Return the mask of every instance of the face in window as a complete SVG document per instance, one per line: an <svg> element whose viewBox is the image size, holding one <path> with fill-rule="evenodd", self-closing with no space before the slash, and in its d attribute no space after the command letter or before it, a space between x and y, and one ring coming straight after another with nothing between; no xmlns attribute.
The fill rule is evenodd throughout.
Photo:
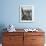
<svg viewBox="0 0 46 46"><path fill-rule="evenodd" d="M30 10L23 10L23 14L26 16L31 16L32 11Z"/></svg>
<svg viewBox="0 0 46 46"><path fill-rule="evenodd" d="M24 9L22 9L22 20L32 20L32 10Z"/></svg>

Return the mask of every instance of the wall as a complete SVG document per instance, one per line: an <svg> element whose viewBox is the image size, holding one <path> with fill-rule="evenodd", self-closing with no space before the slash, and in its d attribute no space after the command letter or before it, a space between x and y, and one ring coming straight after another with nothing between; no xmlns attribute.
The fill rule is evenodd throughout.
<svg viewBox="0 0 46 46"><path fill-rule="evenodd" d="M46 21L45 23L46 17L46 4L45 6L46 2L45 0L1 0L1 10L0 21L0 25L3 24L7 26L7 25L12 24L17 28L25 28L34 27L38 27L40 24L41 27L45 27L46 29ZM33 5L34 6L34 10L35 22L27 23L20 23L19 20L19 6L22 5Z"/></svg>
<svg viewBox="0 0 46 46"><path fill-rule="evenodd" d="M12 24L17 28L25 28L34 27L38 27L39 25L43 27L46 27L45 24L46 24L45 19L46 21L46 12L45 14L46 10L46 5L45 7L46 1L44 0L40 1L42 0L2 0L0 1L1 3L1 10L0 21L0 25L3 24L7 26L7 25ZM34 6L34 10L35 22L27 23L20 23L19 20L19 6L22 5L33 5Z"/></svg>

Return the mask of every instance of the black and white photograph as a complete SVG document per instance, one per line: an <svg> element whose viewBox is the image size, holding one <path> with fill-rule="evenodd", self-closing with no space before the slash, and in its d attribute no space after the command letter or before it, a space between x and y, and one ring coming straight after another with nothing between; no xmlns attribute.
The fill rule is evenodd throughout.
<svg viewBox="0 0 46 46"><path fill-rule="evenodd" d="M32 5L21 5L20 8L20 22L32 22L34 18L34 9Z"/></svg>

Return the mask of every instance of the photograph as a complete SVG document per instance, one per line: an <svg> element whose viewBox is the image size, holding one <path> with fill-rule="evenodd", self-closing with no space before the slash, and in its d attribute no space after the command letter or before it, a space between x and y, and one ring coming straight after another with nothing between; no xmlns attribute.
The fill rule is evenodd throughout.
<svg viewBox="0 0 46 46"><path fill-rule="evenodd" d="M34 13L33 9L34 10L32 5L21 5L20 8L20 22L32 22L34 17L34 16L33 13L34 15L33 11Z"/></svg>

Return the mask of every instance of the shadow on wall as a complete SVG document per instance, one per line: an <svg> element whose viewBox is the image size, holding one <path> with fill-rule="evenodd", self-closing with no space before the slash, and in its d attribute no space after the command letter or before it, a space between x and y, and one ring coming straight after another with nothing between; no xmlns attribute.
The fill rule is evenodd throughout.
<svg viewBox="0 0 46 46"><path fill-rule="evenodd" d="M1 33L7 31L5 30L6 31L2 30L7 27L3 24L0 24L0 43L2 43L2 36L4 35Z"/></svg>

